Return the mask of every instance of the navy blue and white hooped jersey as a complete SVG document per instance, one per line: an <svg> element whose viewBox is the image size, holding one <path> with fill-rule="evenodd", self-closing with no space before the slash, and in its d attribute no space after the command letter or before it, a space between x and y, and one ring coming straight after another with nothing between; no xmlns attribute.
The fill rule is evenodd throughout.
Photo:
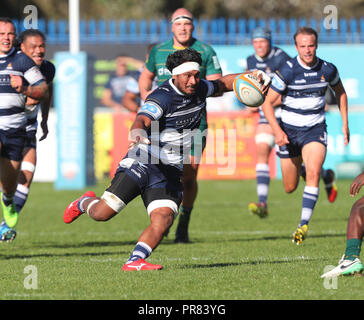
<svg viewBox="0 0 364 320"><path fill-rule="evenodd" d="M188 96L181 92L173 83L173 79L169 79L157 88L147 97L145 102L139 111L137 115L144 115L148 117L153 121L147 133L151 144L149 145L138 144L139 150L144 153L148 152L148 159L157 163L162 163L174 166L182 170L184 161L189 155L193 136L200 133L199 127L202 115L206 107L206 98L214 95L218 90L218 85L216 81L209 81L201 79L194 95Z"/></svg>
<svg viewBox="0 0 364 320"><path fill-rule="evenodd" d="M35 85L44 81L43 75L35 64L32 59L19 50L17 53L14 47L7 55L0 55L0 130L4 130L15 129L24 127L26 122L25 113L25 101L26 97L11 87L10 80L10 75L22 76L25 83L25 85Z"/></svg>
<svg viewBox="0 0 364 320"><path fill-rule="evenodd" d="M273 78L275 71L280 69L284 64L288 60L292 58L285 52L281 49L277 47L272 47L268 55L264 59L255 54L249 56L246 60L246 69L251 71L256 70L261 70L263 71L272 78ZM268 123L261 108L259 112L261 118L260 123ZM276 118L280 118L280 108L276 106L275 110L275 114Z"/></svg>
<svg viewBox="0 0 364 320"><path fill-rule="evenodd" d="M40 107L40 103L33 105L26 105L25 108L25 113L27 120L26 127L26 131L38 130L37 129L38 124L37 122L37 118ZM55 68L54 64L47 60L44 60L40 66L39 68L45 79L47 84L49 85L53 80L55 75Z"/></svg>
<svg viewBox="0 0 364 320"><path fill-rule="evenodd" d="M334 87L340 82L340 78L337 68L333 64L318 58L314 66L310 67L303 64L298 56L289 61L277 72L272 81L271 88L282 95L282 102L281 121L286 125L294 127L311 127L317 124L325 122L325 94L328 86Z"/></svg>

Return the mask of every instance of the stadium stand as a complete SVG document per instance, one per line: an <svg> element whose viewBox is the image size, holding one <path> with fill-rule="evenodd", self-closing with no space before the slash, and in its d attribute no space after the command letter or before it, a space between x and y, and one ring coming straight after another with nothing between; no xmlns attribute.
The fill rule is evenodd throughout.
<svg viewBox="0 0 364 320"><path fill-rule="evenodd" d="M319 33L320 43L364 43L364 18L356 19L352 18L348 19L343 18L339 19L337 29L327 29L324 25L324 20L307 19L295 19L271 18L267 20L261 19L233 19L217 18L209 20L204 19L196 20L196 27L195 31L197 38L207 43L225 45L234 44L236 45L249 43L251 30L258 26L265 26L270 28L272 32L272 37L277 45L292 43L292 37L298 26L308 25L316 29ZM157 20L143 20L94 20L80 20L80 39L81 43L95 44L104 43L140 44L160 42L170 38L170 32L169 21L165 19ZM69 36L68 24L66 20L52 20L38 19L38 27L47 37L48 44L64 44L68 42ZM24 25L23 21L13 20L19 32L24 31Z"/></svg>

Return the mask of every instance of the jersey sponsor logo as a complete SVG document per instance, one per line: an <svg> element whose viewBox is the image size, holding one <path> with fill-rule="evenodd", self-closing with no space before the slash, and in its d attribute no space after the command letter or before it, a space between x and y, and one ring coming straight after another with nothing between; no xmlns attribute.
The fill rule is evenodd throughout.
<svg viewBox="0 0 364 320"><path fill-rule="evenodd" d="M0 74L0 86L9 85L10 85L10 77L8 75L4 75Z"/></svg>
<svg viewBox="0 0 364 320"><path fill-rule="evenodd" d="M161 68L159 68L158 71L158 77L167 75L170 76L171 74L171 73L167 68L163 67Z"/></svg>
<svg viewBox="0 0 364 320"><path fill-rule="evenodd" d="M144 104L142 108L141 107L140 111L148 111L148 113L157 114L158 110L156 106L146 103L147 104Z"/></svg>
<svg viewBox="0 0 364 320"><path fill-rule="evenodd" d="M218 56L212 56L212 58L215 70L216 69L221 69L219 61L217 57Z"/></svg>
<svg viewBox="0 0 364 320"><path fill-rule="evenodd" d="M300 80L295 80L295 83L299 84L306 83L306 80L304 79L298 79Z"/></svg>
<svg viewBox="0 0 364 320"><path fill-rule="evenodd" d="M272 86L273 86L279 90L283 91L284 89L285 91L285 87L282 81L279 80L277 75L274 75L274 76L272 80Z"/></svg>
<svg viewBox="0 0 364 320"><path fill-rule="evenodd" d="M263 69L267 67L267 64L265 63L256 63L256 68L259 69Z"/></svg>
<svg viewBox="0 0 364 320"><path fill-rule="evenodd" d="M139 113L145 113L151 116L153 119L157 120L163 113L163 111L161 107L157 104L150 101L147 101L141 108L139 111Z"/></svg>
<svg viewBox="0 0 364 320"><path fill-rule="evenodd" d="M305 71L304 76L306 77L317 76L317 72L313 72L307 73Z"/></svg>

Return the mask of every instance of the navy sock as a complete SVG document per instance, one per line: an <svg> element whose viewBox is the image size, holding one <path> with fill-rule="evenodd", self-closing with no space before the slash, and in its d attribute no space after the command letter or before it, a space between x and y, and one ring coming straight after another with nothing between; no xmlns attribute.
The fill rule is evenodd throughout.
<svg viewBox="0 0 364 320"><path fill-rule="evenodd" d="M146 259L152 253L152 249L150 246L143 242L138 242L135 247L128 261L128 262L132 262L137 260L140 259Z"/></svg>
<svg viewBox="0 0 364 320"><path fill-rule="evenodd" d="M263 202L265 203L267 202L268 192L270 181L270 177L269 168L268 164L262 163L258 163L256 166L256 173L257 191L259 202Z"/></svg>
<svg viewBox="0 0 364 320"><path fill-rule="evenodd" d="M29 191L30 190L26 187L22 185L18 185L18 186L13 198L16 211L19 213L21 211L25 204L26 203Z"/></svg>
<svg viewBox="0 0 364 320"><path fill-rule="evenodd" d="M4 204L6 205L4 206L8 206L12 204L13 202L13 196L8 196L4 194L3 195L2 199Z"/></svg>

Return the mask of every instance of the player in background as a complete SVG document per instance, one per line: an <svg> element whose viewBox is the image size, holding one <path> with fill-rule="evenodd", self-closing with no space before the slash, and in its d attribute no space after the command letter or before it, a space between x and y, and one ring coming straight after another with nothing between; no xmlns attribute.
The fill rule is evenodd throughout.
<svg viewBox="0 0 364 320"><path fill-rule="evenodd" d="M275 140L272 129L265 117L261 107L257 108L246 108L250 112L259 112L260 118L257 125L255 139L257 151L256 177L258 201L257 203L252 202L248 206L249 212L262 218L266 217L268 214L267 202L270 180L270 172L268 162L272 149L275 144ZM252 43L255 53L247 57L246 62L246 70L262 70L272 78L275 71L279 69L290 57L281 49L272 45L271 32L266 28L258 27L252 31ZM279 106L275 108L275 117L279 120L281 111Z"/></svg>
<svg viewBox="0 0 364 320"><path fill-rule="evenodd" d="M31 185L35 171L37 159L36 154L36 147L37 143L36 138L37 127L38 127L37 117L40 109L42 118L40 125L43 133L39 141L44 140L48 134L48 127L47 123L48 119L50 105L52 100L53 90L53 86L52 82L55 75L55 66L49 61L45 59L46 43L46 39L43 33L36 29L28 29L20 34L18 40L21 49L26 55L32 59L39 68L45 79L48 86L49 94L43 99L39 101L28 97L26 101L25 109L27 121L26 130L27 137L24 148L20 174L19 175L17 188L14 197L15 210L19 213L23 208L28 197L30 185Z"/></svg>
<svg viewBox="0 0 364 320"><path fill-rule="evenodd" d="M346 247L345 252L339 262L338 266L322 275L321 278L328 278L343 275L350 275L363 272L364 268L360 260L360 255L363 237L364 235L364 196L357 200L352 207L347 226ZM358 194L361 188L364 184L364 171L353 180L353 181L350 187L350 195L353 197Z"/></svg>
<svg viewBox="0 0 364 320"><path fill-rule="evenodd" d="M217 56L212 47L194 38L192 35L194 29L192 13L184 8L179 8L173 13L171 18L173 38L163 43L154 46L150 53L149 57L139 79L139 85L141 97L144 101L152 89L152 82L157 75L159 85L172 76L166 66L166 62L167 56L177 50L181 50L187 48L192 48L198 51L202 57L201 71L200 79L215 80L222 77L222 71ZM188 228L191 214L198 190L197 175L198 173L199 161L206 144L206 134L198 141L194 141L194 145L191 149L190 163L184 165L183 172L183 186L184 188L182 204L180 209L181 213L177 224L175 243L189 243ZM208 127L206 110L204 109L199 130L206 133Z"/></svg>
<svg viewBox="0 0 364 320"><path fill-rule="evenodd" d="M287 193L291 193L297 188L302 161L306 169L306 182L302 199L301 220L293 236L293 242L300 245L307 235L308 227L319 193L319 184L322 167L326 156L327 144L327 135L325 117L325 95L327 87L331 86L335 93L342 119L342 130L344 137L344 144L348 145L350 137L347 111L348 107L347 96L336 67L332 64L321 59L316 56L318 41L317 33L313 28L304 27L299 29L294 35L295 47L298 53L296 57L286 62L286 64L277 71L273 78L272 83L265 101L262 106L264 114L273 130L277 147L277 154L280 158L281 169L284 188ZM274 116L274 105L278 98L282 100L280 124Z"/></svg>
<svg viewBox="0 0 364 320"><path fill-rule="evenodd" d="M40 99L47 95L47 85L41 72L32 59L20 51L15 50L14 44L16 36L16 31L13 22L8 18L0 18L0 77L1 81L0 92L0 107L1 111L0 118L0 183L2 192L0 198L4 219L0 226L0 239L3 241L10 241L14 239L16 235L15 226L18 220L18 213L15 208L14 201L14 196L17 186L20 167L23 156L23 150L26 137L25 127L26 123L25 110L25 105L26 97L30 97L34 99Z"/></svg>
<svg viewBox="0 0 364 320"><path fill-rule="evenodd" d="M167 57L166 66L172 75L172 79L167 80L150 94L139 111L130 131L129 139L130 143L128 153L120 163L111 184L100 198L90 191L71 203L66 209L63 218L65 223L70 223L85 212L93 219L97 221L105 221L110 219L123 209L126 205L136 197L141 195L150 218L151 224L142 232L130 257L121 269L125 271L154 270L162 269L161 265L144 261L157 247L178 213L178 208L181 202L183 189L180 179L182 175L183 164L189 157L193 137L198 130L206 105L206 97L222 95L223 91L233 91L233 81L237 74L231 74L214 81L208 81L200 78L200 69L202 65L201 54L190 48L184 50L179 50Z"/></svg>

